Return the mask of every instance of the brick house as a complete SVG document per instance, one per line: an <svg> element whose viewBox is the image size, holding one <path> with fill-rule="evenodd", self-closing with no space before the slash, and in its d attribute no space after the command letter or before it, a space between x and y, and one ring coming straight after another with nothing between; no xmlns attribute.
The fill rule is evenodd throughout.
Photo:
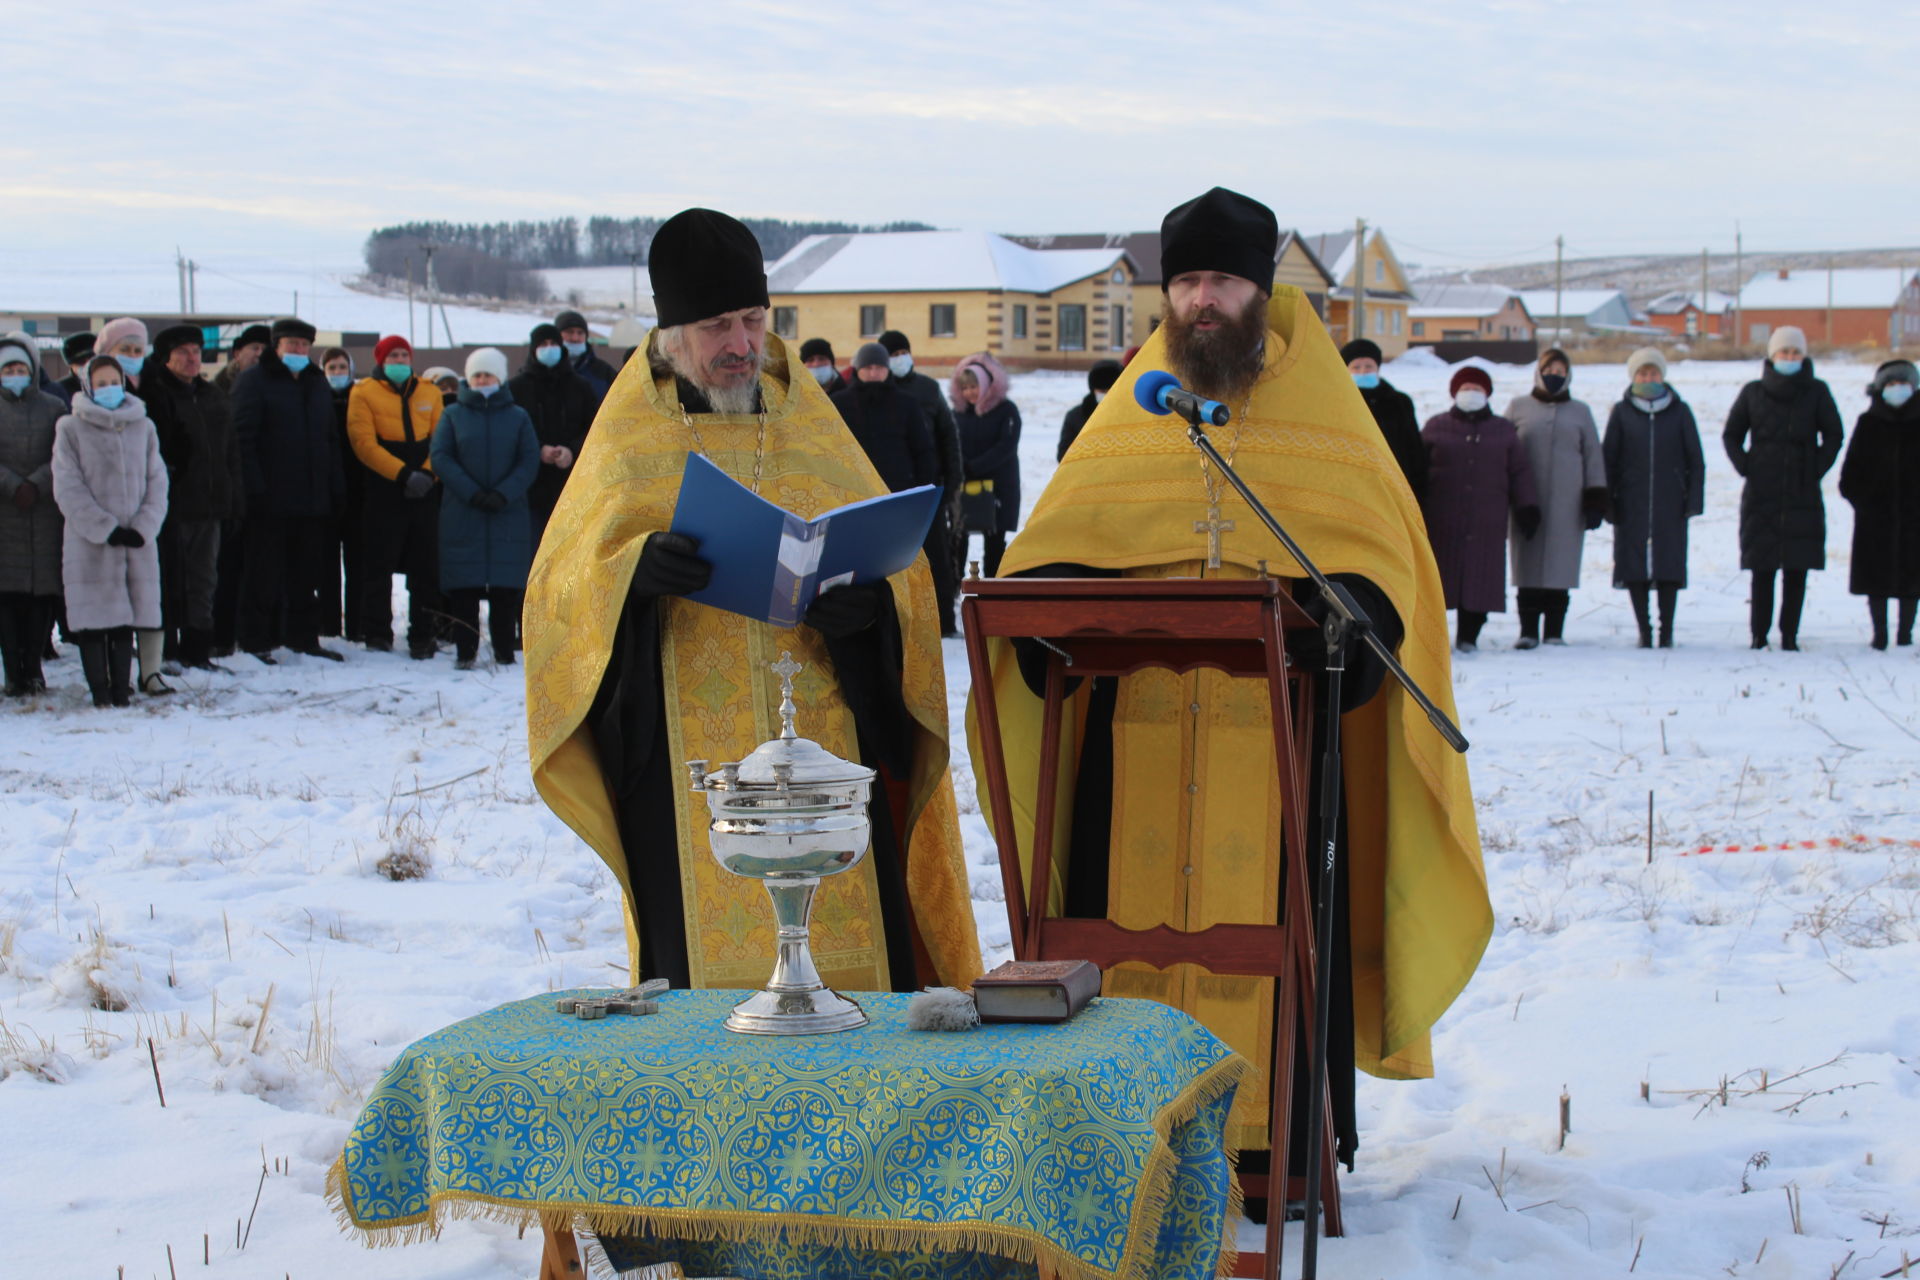
<svg viewBox="0 0 1920 1280"><path fill-rule="evenodd" d="M1755 276L1740 293L1740 321L1746 343L1764 344L1775 328L1790 325L1801 327L1810 343L1826 346L1912 347L1920 344L1920 270L1905 268L1861 268L1836 270L1781 270Z"/></svg>

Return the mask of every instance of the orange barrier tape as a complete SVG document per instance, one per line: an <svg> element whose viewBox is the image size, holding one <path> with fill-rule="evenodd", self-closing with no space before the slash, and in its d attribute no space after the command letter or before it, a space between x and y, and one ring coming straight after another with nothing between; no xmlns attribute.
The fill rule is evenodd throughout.
<svg viewBox="0 0 1920 1280"><path fill-rule="evenodd" d="M1827 849L1845 849L1855 851L1885 848L1920 848L1920 840L1857 835L1850 837L1831 837L1824 840L1788 841L1742 845L1706 846L1682 851L1681 856L1695 856L1708 854L1792 852Z"/></svg>

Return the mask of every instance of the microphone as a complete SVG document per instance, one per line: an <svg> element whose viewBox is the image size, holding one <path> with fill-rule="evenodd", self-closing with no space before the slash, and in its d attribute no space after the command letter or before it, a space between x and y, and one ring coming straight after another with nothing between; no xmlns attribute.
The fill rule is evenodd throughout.
<svg viewBox="0 0 1920 1280"><path fill-rule="evenodd" d="M1165 371L1155 370L1143 374L1135 383L1135 399L1141 408L1158 415L1175 414L1192 424L1204 423L1223 427L1230 419L1229 408L1220 402L1209 400L1183 388L1175 376Z"/></svg>

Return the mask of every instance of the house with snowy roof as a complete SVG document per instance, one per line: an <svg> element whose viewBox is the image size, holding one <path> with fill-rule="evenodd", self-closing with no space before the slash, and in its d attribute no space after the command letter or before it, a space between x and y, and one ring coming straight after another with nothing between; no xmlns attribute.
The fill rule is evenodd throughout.
<svg viewBox="0 0 1920 1280"><path fill-rule="evenodd" d="M1306 236L1306 243L1318 259L1326 264L1335 282L1329 296L1326 322L1335 344L1343 344L1356 336L1365 336L1378 344L1388 360L1404 354L1409 344L1408 312L1416 297L1409 278L1382 231L1374 227L1361 244L1352 230ZM1356 288L1362 289L1364 335L1353 333L1352 312Z"/></svg>
<svg viewBox="0 0 1920 1280"><path fill-rule="evenodd" d="M1739 312L1746 342L1757 346L1766 343L1774 328L1791 325L1802 329L1810 343L1828 346L1912 347L1920 344L1920 271L1913 268L1783 269L1754 276L1740 291Z"/></svg>
<svg viewBox="0 0 1920 1280"><path fill-rule="evenodd" d="M1135 264L1124 248L1035 249L989 232L934 231L813 235L767 268L773 330L788 341L827 338L841 363L848 362L859 345L893 329L906 335L919 364L950 364L971 353L988 350L1010 367L1084 368L1102 358L1115 358L1131 344Z"/></svg>
<svg viewBox="0 0 1920 1280"><path fill-rule="evenodd" d="M1142 344L1160 322L1164 281L1161 265L1161 234L1157 231L1126 233L1082 233L1015 236L1011 238L1029 248L1052 251L1121 248L1137 267L1133 287L1132 335L1130 345ZM1274 282L1300 288L1322 319L1326 320L1329 296L1335 278L1295 230L1283 230L1276 254Z"/></svg>
<svg viewBox="0 0 1920 1280"><path fill-rule="evenodd" d="M1532 341L1536 326L1519 293L1502 285L1462 282L1421 284L1408 311L1410 330L1409 337L1412 345L1428 345L1442 341L1482 340Z"/></svg>
<svg viewBox="0 0 1920 1280"><path fill-rule="evenodd" d="M1583 338L1613 336L1658 336L1659 331L1637 321L1625 293L1618 289L1566 289L1557 292L1551 288L1521 291L1521 300L1537 324L1540 341L1551 343L1577 342Z"/></svg>
<svg viewBox="0 0 1920 1280"><path fill-rule="evenodd" d="M1704 294L1697 291L1672 291L1654 299L1646 305L1646 323L1675 335L1690 337L1730 335L1733 325L1733 315L1736 299L1734 295L1717 291L1709 291Z"/></svg>

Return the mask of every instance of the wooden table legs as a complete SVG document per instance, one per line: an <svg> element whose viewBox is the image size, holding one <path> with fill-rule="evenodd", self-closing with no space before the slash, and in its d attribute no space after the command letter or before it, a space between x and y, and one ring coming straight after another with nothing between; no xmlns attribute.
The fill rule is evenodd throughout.
<svg viewBox="0 0 1920 1280"><path fill-rule="evenodd" d="M549 1224L544 1228L544 1243L538 1280L581 1280L586 1274L572 1230L557 1231Z"/></svg>

